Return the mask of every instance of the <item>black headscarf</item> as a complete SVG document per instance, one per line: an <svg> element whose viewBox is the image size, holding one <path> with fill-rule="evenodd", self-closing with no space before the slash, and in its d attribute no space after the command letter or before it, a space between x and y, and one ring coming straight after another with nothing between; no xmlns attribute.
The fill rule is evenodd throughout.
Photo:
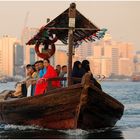
<svg viewBox="0 0 140 140"><path fill-rule="evenodd" d="M83 60L82 63L82 68L84 68L86 72L90 71L89 61L87 60Z"/></svg>
<svg viewBox="0 0 140 140"><path fill-rule="evenodd" d="M81 63L80 61L75 61L73 67L72 73L72 77L74 77L83 78L81 77L85 74L85 70L81 67L80 69L79 66Z"/></svg>
<svg viewBox="0 0 140 140"><path fill-rule="evenodd" d="M87 72L91 71L90 70L89 61L87 60L83 60L82 62L82 66L85 70ZM101 86L93 76L93 74L91 74L91 79L96 87L97 87L102 90Z"/></svg>

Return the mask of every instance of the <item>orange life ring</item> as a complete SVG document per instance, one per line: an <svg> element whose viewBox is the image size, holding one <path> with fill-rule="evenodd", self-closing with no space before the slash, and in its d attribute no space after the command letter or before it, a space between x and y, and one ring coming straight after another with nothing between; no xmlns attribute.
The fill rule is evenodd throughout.
<svg viewBox="0 0 140 140"><path fill-rule="evenodd" d="M40 52L39 49L41 43L39 42L37 43L35 47L35 51L38 57L39 56L41 58L46 59L50 58L55 52L55 44L54 44L57 40L56 36L54 39L50 41L49 39L49 43L45 43L44 46L45 44L44 48L44 52ZM51 48L49 48L50 45Z"/></svg>

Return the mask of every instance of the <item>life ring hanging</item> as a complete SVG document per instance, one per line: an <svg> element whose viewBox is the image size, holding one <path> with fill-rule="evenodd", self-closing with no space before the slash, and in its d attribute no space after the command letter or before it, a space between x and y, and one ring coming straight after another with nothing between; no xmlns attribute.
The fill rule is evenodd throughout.
<svg viewBox="0 0 140 140"><path fill-rule="evenodd" d="M53 44L57 41L57 37L56 37L52 40L48 40L48 43L47 40L44 44L43 42L44 46L44 52L40 52L39 49L39 48L41 44L42 43L38 42L37 43L35 47L35 51L38 57L39 56L41 58L46 59L50 58L55 52L55 44ZM51 46L51 48L48 47Z"/></svg>

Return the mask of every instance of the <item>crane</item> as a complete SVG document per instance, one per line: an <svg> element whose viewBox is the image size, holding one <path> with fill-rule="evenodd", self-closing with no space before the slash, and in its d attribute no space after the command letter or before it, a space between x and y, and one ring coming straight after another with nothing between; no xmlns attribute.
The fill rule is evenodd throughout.
<svg viewBox="0 0 140 140"><path fill-rule="evenodd" d="M25 43L26 43L25 35L26 27L27 27L27 23L29 15L29 11L27 11L25 16L24 23L21 34L21 44L23 47L23 64L24 72L25 76L26 74L25 70L26 72L25 67L26 61L25 63L26 53L26 47Z"/></svg>
<svg viewBox="0 0 140 140"><path fill-rule="evenodd" d="M24 47L25 43L24 38L24 33L26 28L29 15L29 11L27 11L25 16L24 23L21 34L21 43Z"/></svg>

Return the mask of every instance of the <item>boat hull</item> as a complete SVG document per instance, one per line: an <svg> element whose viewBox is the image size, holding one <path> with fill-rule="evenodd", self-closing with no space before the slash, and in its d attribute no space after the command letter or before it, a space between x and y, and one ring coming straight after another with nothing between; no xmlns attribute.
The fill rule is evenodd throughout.
<svg viewBox="0 0 140 140"><path fill-rule="evenodd" d="M34 97L22 98L17 100L1 102L0 107L1 105L1 116L0 121L1 123L5 123L23 125L36 125L42 127L57 129L63 129L70 128L68 129L76 128L77 124L77 108L79 104L80 100L79 101L82 88L76 88L73 86L72 88L56 90L56 94L53 90L53 94L43 95L38 96Z"/></svg>
<svg viewBox="0 0 140 140"><path fill-rule="evenodd" d="M88 92L88 101L86 105L82 108L81 109L79 117L79 120L78 127L84 129L91 129L100 128L109 127L113 127L116 123L122 117L124 109L124 106L121 104L116 100L110 96L103 92L97 92L97 91L90 88ZM97 87L96 89L98 90Z"/></svg>
<svg viewBox="0 0 140 140"><path fill-rule="evenodd" d="M103 128L105 127L114 126L116 122L120 119L123 113L124 107L122 104L110 96L103 92L98 89L92 84L86 88L80 84L76 84L78 85L73 85L67 88L56 89L47 93L47 94L34 97L27 97L6 101L0 102L0 122L3 123L22 125L31 125L38 126L46 128L55 129L77 129L75 128L88 129Z"/></svg>

